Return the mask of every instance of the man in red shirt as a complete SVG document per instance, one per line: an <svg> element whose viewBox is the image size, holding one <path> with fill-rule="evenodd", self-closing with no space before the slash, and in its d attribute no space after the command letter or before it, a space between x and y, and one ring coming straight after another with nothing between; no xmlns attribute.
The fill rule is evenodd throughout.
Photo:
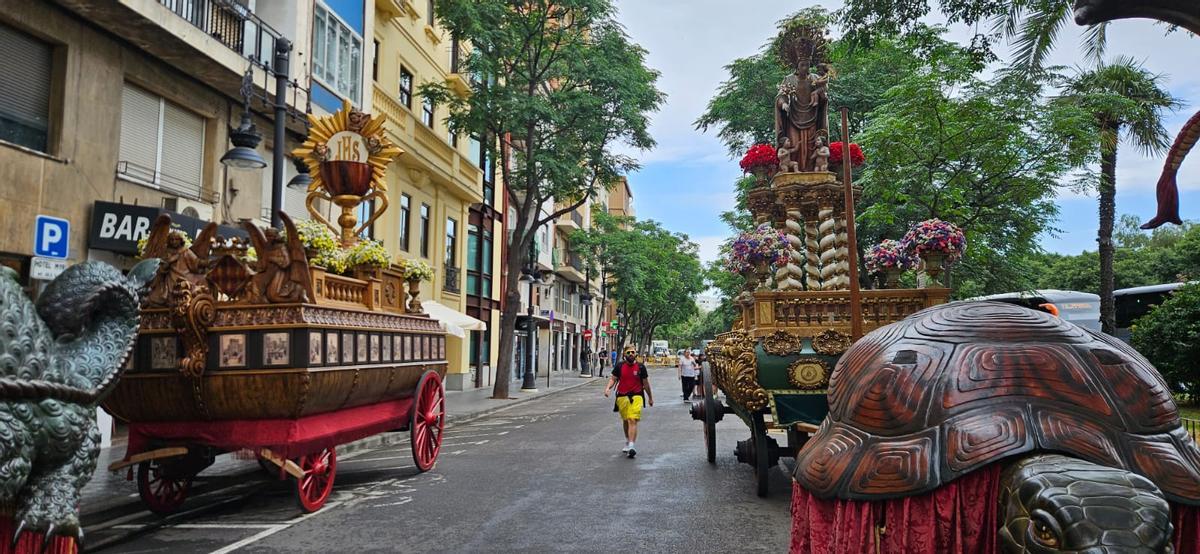
<svg viewBox="0 0 1200 554"><path fill-rule="evenodd" d="M635 348L626 347L624 361L613 368L604 392L605 397L609 396L615 385L617 396L613 410L620 414L627 443L623 451L630 459L636 456L635 444L637 429L643 406L653 406L653 397L645 364L638 363Z"/></svg>

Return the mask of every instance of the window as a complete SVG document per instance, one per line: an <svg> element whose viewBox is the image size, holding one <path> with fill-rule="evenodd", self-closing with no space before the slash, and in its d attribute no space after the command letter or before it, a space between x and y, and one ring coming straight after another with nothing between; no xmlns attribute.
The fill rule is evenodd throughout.
<svg viewBox="0 0 1200 554"><path fill-rule="evenodd" d="M374 200L370 200L372 201L360 203L355 209L357 220L356 225L360 226L371 218L374 213ZM364 229L359 235L361 238L368 239L374 238L374 223L371 226Z"/></svg>
<svg viewBox="0 0 1200 554"><path fill-rule="evenodd" d="M373 81L378 81L379 57L380 44L378 40L373 40L372 77Z"/></svg>
<svg viewBox="0 0 1200 554"><path fill-rule="evenodd" d="M447 218L446 227L445 262L448 267L456 267L457 241L457 221L452 218Z"/></svg>
<svg viewBox="0 0 1200 554"><path fill-rule="evenodd" d="M467 294L476 296L480 296L480 277L479 273L480 267L480 232L478 226L474 224L468 224L468 237L466 257L467 281L466 280Z"/></svg>
<svg viewBox="0 0 1200 554"><path fill-rule="evenodd" d="M452 38L450 49L450 72L455 74L459 73L460 51L460 45L457 38Z"/></svg>
<svg viewBox="0 0 1200 554"><path fill-rule="evenodd" d="M482 287L481 296L485 298L492 298L492 254L493 238L491 232L485 230L482 234L480 258L481 256L481 277Z"/></svg>
<svg viewBox="0 0 1200 554"><path fill-rule="evenodd" d="M400 227L399 236L400 248L405 251L409 250L410 225L409 224L411 208L410 209L411 197L406 194L401 194L399 221Z"/></svg>
<svg viewBox="0 0 1200 554"><path fill-rule="evenodd" d="M470 140L470 146L472 155L472 159L477 161L482 172L482 190L485 204L489 206L494 206L495 171L496 169L491 156L489 156L487 149L483 147L481 141L476 137L472 136Z"/></svg>
<svg viewBox="0 0 1200 554"><path fill-rule="evenodd" d="M421 256L427 258L429 257L429 241L430 207L426 204L422 204L420 209L421 227L421 234L420 238L421 244Z"/></svg>
<svg viewBox="0 0 1200 554"><path fill-rule="evenodd" d="M411 110L412 106L413 76L406 68L402 67L400 69L399 99L402 104Z"/></svg>
<svg viewBox="0 0 1200 554"><path fill-rule="evenodd" d="M355 103L359 103L362 47L362 39L334 13L318 2L315 7L313 62L313 75L319 79L322 84Z"/></svg>
<svg viewBox="0 0 1200 554"><path fill-rule="evenodd" d="M436 20L435 15L435 7L434 0L428 0L427 5L427 24L431 27L435 25Z"/></svg>
<svg viewBox="0 0 1200 554"><path fill-rule="evenodd" d="M53 50L52 46L7 26L0 25L0 52L5 53L0 58L0 140L44 152L49 149L49 120Z"/></svg>
<svg viewBox="0 0 1200 554"><path fill-rule="evenodd" d="M491 224L491 220L479 217L477 212L472 212L472 218L483 222L484 230L474 223L468 224L468 238L466 258L467 280L467 288L468 294L485 298L491 298L492 288L492 248L493 234L485 228Z"/></svg>
<svg viewBox="0 0 1200 554"><path fill-rule="evenodd" d="M202 118L153 94L130 84L125 83L122 96L118 173L133 180L165 189L170 192L198 198L201 190L203 164L205 124Z"/></svg>
<svg viewBox="0 0 1200 554"><path fill-rule="evenodd" d="M431 99L426 96L423 100L423 106L422 121L428 128L433 128L435 119L435 107Z"/></svg>

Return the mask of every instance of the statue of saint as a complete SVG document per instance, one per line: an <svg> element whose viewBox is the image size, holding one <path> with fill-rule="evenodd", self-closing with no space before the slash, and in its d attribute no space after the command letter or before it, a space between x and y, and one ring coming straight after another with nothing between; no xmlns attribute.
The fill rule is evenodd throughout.
<svg viewBox="0 0 1200 554"><path fill-rule="evenodd" d="M800 171L814 171L814 152L817 147L817 137L828 137L828 98L826 88L832 74L831 68L823 62L825 40L821 30L809 27L801 27L789 31L781 42L781 57L796 69L779 84L775 105L775 122L776 144L782 144L789 139L794 152L793 156L800 166ZM825 72L818 74L811 74L814 64Z"/></svg>

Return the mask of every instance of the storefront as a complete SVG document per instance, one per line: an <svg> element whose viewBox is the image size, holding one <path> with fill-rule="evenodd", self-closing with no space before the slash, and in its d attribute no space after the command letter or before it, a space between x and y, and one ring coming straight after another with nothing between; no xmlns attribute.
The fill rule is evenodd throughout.
<svg viewBox="0 0 1200 554"><path fill-rule="evenodd" d="M129 269L135 263L138 252L138 242L149 237L152 225L159 215L163 213L170 215L173 227L194 238L210 222L160 208L99 201L94 203L88 227L87 245L88 249L87 259L104 261L124 270ZM247 231L238 227L220 225L217 232L219 236L227 238L248 238Z"/></svg>

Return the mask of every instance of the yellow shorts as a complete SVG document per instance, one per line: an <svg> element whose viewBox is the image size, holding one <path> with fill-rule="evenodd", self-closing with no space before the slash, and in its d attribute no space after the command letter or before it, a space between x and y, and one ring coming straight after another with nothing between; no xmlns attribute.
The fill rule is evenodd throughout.
<svg viewBox="0 0 1200 554"><path fill-rule="evenodd" d="M616 400L616 406L622 420L640 420L642 410L644 405L644 401L642 395L636 395L631 397L627 396L619 396Z"/></svg>

